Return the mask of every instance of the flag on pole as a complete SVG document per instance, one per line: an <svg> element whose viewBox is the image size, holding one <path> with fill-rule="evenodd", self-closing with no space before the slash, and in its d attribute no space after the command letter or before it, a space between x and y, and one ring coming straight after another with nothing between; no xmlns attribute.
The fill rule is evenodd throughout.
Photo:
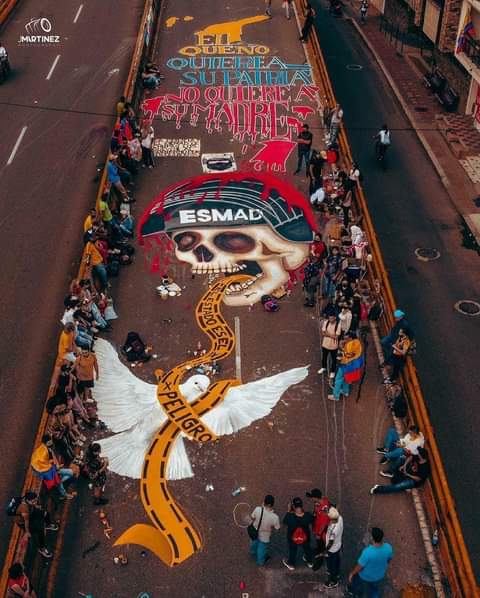
<svg viewBox="0 0 480 598"><path fill-rule="evenodd" d="M457 40L456 51L457 54L463 52L468 38L474 38L476 35L474 25L471 16L470 7L467 11L465 16L463 28L461 33Z"/></svg>

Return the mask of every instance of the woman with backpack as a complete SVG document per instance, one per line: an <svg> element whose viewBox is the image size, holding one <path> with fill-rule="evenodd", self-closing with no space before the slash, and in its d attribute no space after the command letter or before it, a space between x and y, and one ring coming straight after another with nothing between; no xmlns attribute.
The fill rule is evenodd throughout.
<svg viewBox="0 0 480 598"><path fill-rule="evenodd" d="M304 511L302 498L296 497L289 504L288 511L284 517L283 522L287 527L287 538L289 550L289 554L288 559L281 560L286 568L292 571L295 570L297 551L300 546L303 550L304 554L303 559L309 568L313 568L313 553L310 544L310 529L314 522L314 518L312 514Z"/></svg>

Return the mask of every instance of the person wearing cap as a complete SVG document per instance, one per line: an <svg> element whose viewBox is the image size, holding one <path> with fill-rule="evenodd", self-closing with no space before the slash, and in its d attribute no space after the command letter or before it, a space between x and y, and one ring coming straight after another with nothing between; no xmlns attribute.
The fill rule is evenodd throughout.
<svg viewBox="0 0 480 598"><path fill-rule="evenodd" d="M327 560L328 579L325 585L328 588L333 588L338 586L339 582L340 560L340 553L342 546L343 528L344 530L343 518L335 507L331 506L328 512L330 522L327 528L326 535L326 549L324 555Z"/></svg>
<svg viewBox="0 0 480 598"><path fill-rule="evenodd" d="M310 544L310 529L314 522L314 518L312 514L304 511L303 506L303 500L299 497L295 497L288 506L288 511L284 517L283 524L287 526L287 539L289 550L289 554L288 559L283 559L282 562L286 568L292 571L295 570L297 551L300 545L304 551L303 559L309 568L313 568L313 553Z"/></svg>
<svg viewBox="0 0 480 598"><path fill-rule="evenodd" d="M399 330L403 328L409 339L413 340L414 336L413 331L410 325L406 319L405 313L401 309L396 309L393 313L393 315L395 322L388 335L382 338L381 343L385 358L385 361L391 355L393 342L397 341Z"/></svg>
<svg viewBox="0 0 480 598"><path fill-rule="evenodd" d="M380 585L385 576L389 563L393 556L393 549L391 545L383 541L384 533L380 528L374 527L371 531L372 540L371 544L363 549L355 566L348 577L347 595L359 598L365 595L371 598L378 598L380 595Z"/></svg>
<svg viewBox="0 0 480 598"><path fill-rule="evenodd" d="M314 535L317 543L316 552L314 556L314 570L319 569L323 561L323 556L326 546L326 533L330 520L328 516L328 512L331 506L329 499L325 496L322 496L321 490L317 488L313 488L310 492L306 492L306 497L313 499L313 509L314 523L312 529Z"/></svg>
<svg viewBox="0 0 480 598"><path fill-rule="evenodd" d="M250 552L256 559L257 566L263 566L269 557L267 553L272 531L280 529L280 521L278 515L273 511L274 501L273 495L266 495L264 499L263 506L256 506L251 515L251 522L258 531L258 538L251 541Z"/></svg>
<svg viewBox="0 0 480 598"><path fill-rule="evenodd" d="M428 455L426 449L419 447L417 455L410 455L405 462L392 476L392 483L389 485L382 485L376 484L370 490L370 494L384 494L397 493L412 489L421 487L431 474L431 468L428 459Z"/></svg>
<svg viewBox="0 0 480 598"><path fill-rule="evenodd" d="M313 136L309 129L309 125L305 123L302 127L302 130L299 134L297 139L298 159L296 171L295 170L294 174L298 174L300 172L303 162L305 162L306 174L307 179L309 175L309 170L310 152L313 140Z"/></svg>

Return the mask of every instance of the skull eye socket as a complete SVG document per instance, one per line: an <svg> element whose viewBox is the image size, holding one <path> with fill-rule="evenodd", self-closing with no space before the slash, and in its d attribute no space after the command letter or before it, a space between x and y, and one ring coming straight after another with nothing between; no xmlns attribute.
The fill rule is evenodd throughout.
<svg viewBox="0 0 480 598"><path fill-rule="evenodd" d="M253 238L241 233L233 232L225 232L215 236L214 241L213 241L216 247L227 252L243 254L252 251L256 245L256 242Z"/></svg>
<svg viewBox="0 0 480 598"><path fill-rule="evenodd" d="M177 235L173 237L173 239L177 246L178 250L183 252L190 251L199 241L199 237L196 233L190 232L185 232Z"/></svg>

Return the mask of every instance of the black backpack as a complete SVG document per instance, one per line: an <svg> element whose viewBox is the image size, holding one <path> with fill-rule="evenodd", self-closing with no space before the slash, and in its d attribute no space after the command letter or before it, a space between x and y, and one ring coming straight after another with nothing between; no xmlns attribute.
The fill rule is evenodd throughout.
<svg viewBox="0 0 480 598"><path fill-rule="evenodd" d="M23 499L23 497L21 496L14 496L16 497L12 497L7 505L6 510L6 514L9 516L15 516L17 510Z"/></svg>

